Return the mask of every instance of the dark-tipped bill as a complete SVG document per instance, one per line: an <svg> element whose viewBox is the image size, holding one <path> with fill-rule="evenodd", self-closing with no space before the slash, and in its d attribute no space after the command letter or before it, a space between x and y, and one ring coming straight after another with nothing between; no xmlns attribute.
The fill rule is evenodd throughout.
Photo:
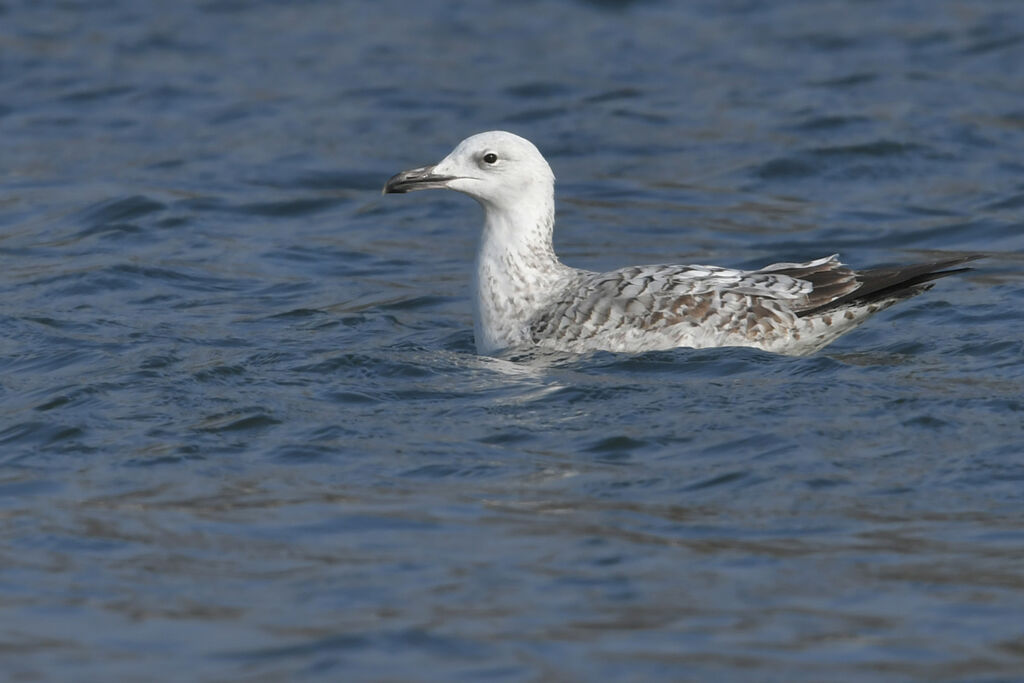
<svg viewBox="0 0 1024 683"><path fill-rule="evenodd" d="M433 174L434 166L427 166L400 172L389 179L383 189L383 193L404 193L419 190L444 188L446 183L455 177Z"/></svg>

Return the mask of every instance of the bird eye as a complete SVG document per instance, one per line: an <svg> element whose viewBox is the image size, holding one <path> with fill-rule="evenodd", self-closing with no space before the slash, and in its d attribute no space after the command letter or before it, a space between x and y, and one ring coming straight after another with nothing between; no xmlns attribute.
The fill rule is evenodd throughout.
<svg viewBox="0 0 1024 683"><path fill-rule="evenodd" d="M489 153L484 154L482 158L483 161L488 164L493 164L497 162L498 158L497 154L491 152L487 152Z"/></svg>

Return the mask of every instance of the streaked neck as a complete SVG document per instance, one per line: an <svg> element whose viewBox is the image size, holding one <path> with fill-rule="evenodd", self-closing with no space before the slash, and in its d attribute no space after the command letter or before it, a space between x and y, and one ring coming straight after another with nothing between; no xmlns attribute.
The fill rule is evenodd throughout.
<svg viewBox="0 0 1024 683"><path fill-rule="evenodd" d="M554 216L553 196L547 196L502 207L485 205L486 217L476 260L475 297L475 333L478 352L491 353L528 341L528 323L538 310L550 300L560 281L564 281L572 270L560 263L553 250L552 239Z"/></svg>

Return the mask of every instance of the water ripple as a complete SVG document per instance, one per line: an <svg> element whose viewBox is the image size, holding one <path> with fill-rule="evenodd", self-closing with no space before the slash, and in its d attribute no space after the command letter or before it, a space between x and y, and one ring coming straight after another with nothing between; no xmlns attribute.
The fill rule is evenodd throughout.
<svg viewBox="0 0 1024 683"><path fill-rule="evenodd" d="M154 674L189 680L876 680L880 671L911 679L1015 680L1024 665L1019 639L1024 587L1020 578L1024 369L1022 15L1011 3L920 0L892 3L667 3L637 1L420 3L105 2L4 4L0 118L0 407L0 614L4 619L0 665L4 680L152 680ZM984 252L976 268L879 315L816 356L789 359L741 348L576 356L538 351L488 359L475 354L470 290L480 210L452 192L382 198L380 186L394 171L438 160L464 135L504 125L538 142L559 178L556 248L572 265L600 270L640 262L695 262L747 267L841 253L858 267Z"/></svg>

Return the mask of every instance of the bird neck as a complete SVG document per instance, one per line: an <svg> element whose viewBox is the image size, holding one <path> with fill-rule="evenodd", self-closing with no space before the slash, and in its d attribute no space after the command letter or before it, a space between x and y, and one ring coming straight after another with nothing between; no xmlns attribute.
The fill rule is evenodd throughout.
<svg viewBox="0 0 1024 683"><path fill-rule="evenodd" d="M518 202L513 208L484 205L486 216L476 261L475 286L475 332L477 349L482 353L491 353L527 342L529 334L528 324L537 311L548 302L560 282L568 277L572 270L559 262L553 250L552 239L554 216L553 197L542 197L540 201Z"/></svg>

